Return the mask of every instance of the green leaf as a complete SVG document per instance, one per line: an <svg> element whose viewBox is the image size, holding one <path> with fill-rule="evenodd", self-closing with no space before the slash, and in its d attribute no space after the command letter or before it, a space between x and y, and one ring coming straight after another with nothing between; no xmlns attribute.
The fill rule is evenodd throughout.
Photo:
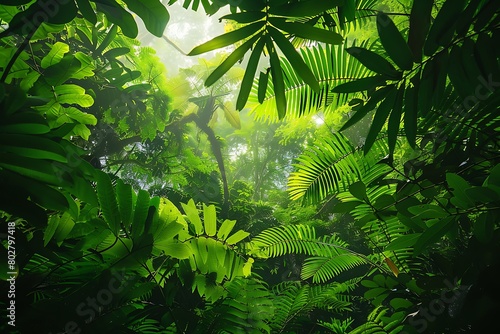
<svg viewBox="0 0 500 334"><path fill-rule="evenodd" d="M456 26L456 30L457 36L462 37L468 32L473 21L473 17L475 16L478 6L484 1L480 0L471 0L464 11L460 15L457 20ZM488 3L495 3L495 1L491 1ZM495 10L492 11L495 12Z"/></svg>
<svg viewBox="0 0 500 334"><path fill-rule="evenodd" d="M95 68L93 64L94 61L93 58L88 55L83 53L84 52L77 52L74 56L79 61L81 65L79 69L74 73L72 74L72 78L79 79L81 79L94 76L94 72L93 71Z"/></svg>
<svg viewBox="0 0 500 334"><path fill-rule="evenodd" d="M405 87L403 84L399 89L389 118L387 131L388 135L388 139L389 149L390 154L393 154L395 149L400 127L402 111L404 92Z"/></svg>
<svg viewBox="0 0 500 334"><path fill-rule="evenodd" d="M120 26L121 29L124 35L130 38L136 38L138 34L138 28L133 16L126 10L114 0L100 0L99 2L95 2L96 4L97 11L104 13L109 21Z"/></svg>
<svg viewBox="0 0 500 334"><path fill-rule="evenodd" d="M436 242L444 235L453 227L455 222L453 217L447 217L442 219L437 223L425 230L415 244L414 251L413 255L416 256L420 255L425 249Z"/></svg>
<svg viewBox="0 0 500 334"><path fill-rule="evenodd" d="M97 120L95 116L91 114L85 113L78 109L74 107L64 108L64 115L70 118L78 123L75 127L74 133L76 134L77 133L76 128L79 126L83 126L83 124L91 125L95 125L97 124ZM87 138L83 138L87 140L88 140L88 136Z"/></svg>
<svg viewBox="0 0 500 334"><path fill-rule="evenodd" d="M230 245L233 245L238 243L250 235L251 234L247 232L242 230L239 230L232 235L226 240L226 243Z"/></svg>
<svg viewBox="0 0 500 334"><path fill-rule="evenodd" d="M162 241L155 242L155 247L159 249L164 251L165 254L174 258L182 260L183 259L188 259L192 254L192 250L189 244L187 244L171 241L173 240L164 240L166 241L160 240Z"/></svg>
<svg viewBox="0 0 500 334"><path fill-rule="evenodd" d="M90 22L94 25L97 23L97 17L91 5L90 4L89 0L76 0L76 2L80 11L84 17L84 18Z"/></svg>
<svg viewBox="0 0 500 334"><path fill-rule="evenodd" d="M101 55L105 48L108 47L111 42L116 38L117 32L118 30L117 25L113 24L109 30L107 32L105 37L101 43L97 48L95 51L95 54L100 55Z"/></svg>
<svg viewBox="0 0 500 334"><path fill-rule="evenodd" d="M96 172L97 180L97 193L103 217L113 233L116 237L118 235L120 228L120 214L118 204L116 198L115 192L112 185L110 177L105 173L101 171Z"/></svg>
<svg viewBox="0 0 500 334"><path fill-rule="evenodd" d="M116 183L116 191L118 206L121 218L121 222L123 223L126 228L129 228L132 222L133 195L133 191L131 185L125 183L119 178Z"/></svg>
<svg viewBox="0 0 500 334"><path fill-rule="evenodd" d="M441 218L449 216L449 215L444 209L439 206L431 204L421 204L423 205L412 206L414 207L409 207L408 210L410 212L417 217L421 219L426 219Z"/></svg>
<svg viewBox="0 0 500 334"><path fill-rule="evenodd" d="M453 189L452 192L455 197L462 203L466 205L465 209L474 206L474 201L467 196L466 190L471 188L468 182L460 176L454 173L446 173L446 180L449 187Z"/></svg>
<svg viewBox="0 0 500 334"><path fill-rule="evenodd" d="M224 116L226 120L230 123L233 128L237 129L241 129L241 124L239 114L238 112L230 108L223 104L221 106L224 112Z"/></svg>
<svg viewBox="0 0 500 334"><path fill-rule="evenodd" d="M361 181L358 181L349 185L349 192L355 197L361 200L365 200L366 196L366 188L365 184Z"/></svg>
<svg viewBox="0 0 500 334"><path fill-rule="evenodd" d="M272 80L276 97L276 106L278 114L279 119L283 119L286 115L287 103L285 93L285 88L283 74L280 61L275 48L272 42L268 41L267 49L268 49L270 59Z"/></svg>
<svg viewBox="0 0 500 334"><path fill-rule="evenodd" d="M296 72L304 81L307 84L316 92L320 91L318 82L316 78L310 69L306 64L289 40L284 37L279 31L272 27L267 27L270 35L288 60Z"/></svg>
<svg viewBox="0 0 500 334"><path fill-rule="evenodd" d="M39 159L35 159L14 154L1 152L0 155L0 167L4 167L20 174L48 184L60 186L65 183L60 174L60 171L55 163Z"/></svg>
<svg viewBox="0 0 500 334"><path fill-rule="evenodd" d="M205 84L208 87L212 85L223 75L238 61L243 58L246 52L252 47L256 40L260 38L263 34L258 34L249 39L230 54L206 79Z"/></svg>
<svg viewBox="0 0 500 334"><path fill-rule="evenodd" d="M217 233L217 238L223 240L224 240L228 237L235 225L236 224L236 220L228 220L226 219L222 224Z"/></svg>
<svg viewBox="0 0 500 334"><path fill-rule="evenodd" d="M500 3L497 1L487 1L481 9L476 18L476 22L474 24L474 30L477 32L483 29L486 25L493 17L497 17L497 15L499 11L499 7Z"/></svg>
<svg viewBox="0 0 500 334"><path fill-rule="evenodd" d="M314 27L306 23L290 22L285 21L285 19L275 18L269 18L269 22L277 28L286 32L305 39L313 40L329 44L340 44L344 41L342 35L332 31Z"/></svg>
<svg viewBox="0 0 500 334"><path fill-rule="evenodd" d="M150 204L150 197L148 192L144 190L140 189L137 194L137 197L134 210L133 219L133 223L131 227L133 236L139 237L143 234Z"/></svg>
<svg viewBox="0 0 500 334"><path fill-rule="evenodd" d="M195 233L197 235L201 235L204 231L203 226L201 220L199 216L198 210L193 200L194 199L190 199L187 204L181 203L182 208L183 208L186 215L191 223L194 227Z"/></svg>
<svg viewBox="0 0 500 334"><path fill-rule="evenodd" d="M412 302L407 300L408 299L400 298L392 298L390 302L391 307L395 309L396 310L403 309L407 309L414 305Z"/></svg>
<svg viewBox="0 0 500 334"><path fill-rule="evenodd" d="M423 233L412 233L414 234L409 234L400 236L395 239L388 244L385 248L386 251L394 251L403 250L403 249L412 247L418 240L422 234Z"/></svg>
<svg viewBox="0 0 500 334"><path fill-rule="evenodd" d="M437 15L431 27L426 39L424 46L424 53L427 57L433 55L437 50L440 45L445 46L451 39L455 30L457 19L464 7L466 0L447 0L442 6Z"/></svg>
<svg viewBox="0 0 500 334"><path fill-rule="evenodd" d="M332 213L348 213L355 209L355 208L361 204L363 204L363 202L357 201L350 201L348 202L342 202L335 204L333 208L331 210Z"/></svg>
<svg viewBox="0 0 500 334"><path fill-rule="evenodd" d="M342 127L339 131L343 131L355 124L365 117L369 112L373 110L380 101L385 98L392 88L392 86L387 86L375 91L372 95L367 103L358 109L358 110Z"/></svg>
<svg viewBox="0 0 500 334"><path fill-rule="evenodd" d="M59 246L61 245L64 240L69 234L75 225L75 223L68 212L65 212L60 218L58 222L56 230L53 237Z"/></svg>
<svg viewBox="0 0 500 334"><path fill-rule="evenodd" d="M377 138L389 115L394 105L397 94L397 89L393 86L389 92L387 97L381 102L377 109L365 141L364 148L365 155L369 151Z"/></svg>
<svg viewBox="0 0 500 334"><path fill-rule="evenodd" d="M252 52L246 68L244 76L241 85L237 100L236 107L237 110L242 110L245 106L253 84L255 74L263 49L265 43L265 39L261 38L257 43ZM267 89L267 81L265 86Z"/></svg>
<svg viewBox="0 0 500 334"><path fill-rule="evenodd" d="M332 89L332 92L339 93L349 93L365 91L371 89L373 89L377 87L385 84L386 78L381 75L377 75L373 76L359 79L338 85Z"/></svg>
<svg viewBox="0 0 500 334"><path fill-rule="evenodd" d="M121 47L117 48L114 48L107 51L102 56L108 59L113 59L127 54L130 53L130 49L127 47Z"/></svg>
<svg viewBox="0 0 500 334"><path fill-rule="evenodd" d="M373 288L369 290L364 293L364 298L368 299L372 299L382 294L388 290L387 288L383 287L376 287L378 288Z"/></svg>
<svg viewBox="0 0 500 334"><path fill-rule="evenodd" d="M480 203L484 204L489 203L496 201L500 199L495 191L487 187L479 187L475 186L477 187L473 187L466 189L465 188L465 193L468 198L472 201L476 203Z"/></svg>
<svg viewBox="0 0 500 334"><path fill-rule="evenodd" d="M377 15L377 28L380 38L380 40L384 48L390 57L398 67L404 70L410 70L413 66L413 57L408 45L399 31L391 19L385 13L379 12Z"/></svg>
<svg viewBox="0 0 500 334"><path fill-rule="evenodd" d="M220 20L232 20L242 24L247 23L249 23L257 21L265 17L266 13L263 11L245 11L243 12L235 13L226 15L220 18Z"/></svg>
<svg viewBox="0 0 500 334"><path fill-rule="evenodd" d="M379 74L386 75L390 79L394 79L396 80L401 77L401 72L397 71L391 63L378 54L372 51L363 48L357 47L346 48L346 50L349 54L357 59L365 66L369 69Z"/></svg>
<svg viewBox="0 0 500 334"><path fill-rule="evenodd" d="M495 218L491 214L487 212L482 212L476 219L473 224L473 233L476 238L482 243L486 243L490 242L494 234L495 224Z"/></svg>
<svg viewBox="0 0 500 334"><path fill-rule="evenodd" d="M43 238L44 242L44 246L45 248L53 237L58 225L60 218L56 215L52 215L54 216L51 216L48 222L46 229L45 229Z"/></svg>
<svg viewBox="0 0 500 334"><path fill-rule="evenodd" d="M245 26L241 28L227 33L216 37L213 39L194 48L188 55L192 56L197 55L218 49L236 43L236 42L249 37L264 27L265 23L264 21L259 21Z"/></svg>
<svg viewBox="0 0 500 334"><path fill-rule="evenodd" d="M412 78L411 83L413 83L406 88L404 99L404 127L407 140L411 147L415 148L416 143L418 111L418 92L420 81L420 74L419 72Z"/></svg>
<svg viewBox="0 0 500 334"><path fill-rule="evenodd" d="M260 72L259 76L258 85L258 99L259 103L263 103L264 100L266 96L267 86L268 88L269 71L265 71L267 72Z"/></svg>
<svg viewBox="0 0 500 334"><path fill-rule="evenodd" d="M462 49L459 45L454 45L450 52L450 64L453 64L453 66L448 66L448 76L451 82L455 88L462 98L466 98L470 95L474 95L475 86L470 84L462 61Z"/></svg>
<svg viewBox="0 0 500 334"><path fill-rule="evenodd" d="M343 1L339 0L332 0L328 1L320 0L306 0L298 2L290 3L277 6L271 6L269 9L269 13L276 15L288 17L300 17L315 16L335 7L343 5Z"/></svg>
<svg viewBox="0 0 500 334"><path fill-rule="evenodd" d="M410 24L408 42L409 47L413 55L414 61L419 63L422 59L423 46L425 41L426 36L430 26L432 7L435 0L419 0L417 1L413 1L413 3L410 15Z"/></svg>
<svg viewBox="0 0 500 334"><path fill-rule="evenodd" d="M185 225L175 222L171 222L169 223L163 224L159 224L159 225L158 229L154 232L153 239L156 243L156 240L171 240L176 236L183 230L185 229Z"/></svg>
<svg viewBox="0 0 500 334"><path fill-rule="evenodd" d="M216 210L214 205L207 206L203 203L204 223L205 233L209 236L215 236L217 228L216 227Z"/></svg>
<svg viewBox="0 0 500 334"><path fill-rule="evenodd" d="M65 82L70 78L81 68L81 62L72 55L65 55L61 61L46 68L44 72L44 77L48 84L52 86L57 86L61 85Z"/></svg>
<svg viewBox="0 0 500 334"><path fill-rule="evenodd" d="M166 26L170 18L170 16L167 10L163 4L158 0L124 0L124 1L129 9L137 14L143 21L145 25L147 30L157 37L162 37Z"/></svg>
<svg viewBox="0 0 500 334"><path fill-rule="evenodd" d="M20 155L21 156L37 159L45 159L65 163L67 162L66 153L60 145L54 141L43 137L31 135L17 134L0 134L0 147L5 151Z"/></svg>
<svg viewBox="0 0 500 334"><path fill-rule="evenodd" d="M42 59L41 63L41 67L45 69L46 68L52 65L56 64L61 61L65 53L69 52L69 45L61 42L56 42L51 48L49 53Z"/></svg>

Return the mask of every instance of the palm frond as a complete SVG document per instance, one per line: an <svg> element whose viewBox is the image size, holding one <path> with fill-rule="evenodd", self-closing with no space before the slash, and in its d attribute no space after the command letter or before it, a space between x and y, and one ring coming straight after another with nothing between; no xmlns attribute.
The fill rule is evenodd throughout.
<svg viewBox="0 0 500 334"><path fill-rule="evenodd" d="M374 18L379 10L374 9L379 1L375 0L355 0L344 5L341 12L336 9L332 9L320 14L313 16L295 18L293 21L317 26L323 29L334 31L345 36L349 32L364 26ZM289 37L294 46L298 48L308 46L312 46L317 43L293 35ZM346 11L349 12L346 16Z"/></svg>
<svg viewBox="0 0 500 334"><path fill-rule="evenodd" d="M380 1L374 0L356 0L354 6L355 6L355 10L352 17L347 17L339 13L336 16L332 15L332 19L334 19L336 24L342 32L347 33L356 29L358 29L366 24L375 17L378 11L375 8L377 4L380 4Z"/></svg>
<svg viewBox="0 0 500 334"><path fill-rule="evenodd" d="M458 146L466 145L470 147L484 147L487 145L498 145L499 139L500 116L497 115L496 111L500 101L500 94L496 93L490 95L484 100L478 99L474 97L467 101L460 97L450 84L448 85L442 99L435 107L433 112L429 113L422 119L420 132L423 134L433 134L434 151L443 146L450 150L453 146ZM470 100L476 101L470 105Z"/></svg>
<svg viewBox="0 0 500 334"><path fill-rule="evenodd" d="M353 290L357 282L350 281L342 283L335 282L321 285L303 285L303 283L295 281L289 281L281 283L272 289L276 294L274 302L276 308L274 319L271 325L275 332L290 332L300 323L300 319L307 316L312 316L312 312L316 309L320 309L327 310L331 312L338 312L351 311L351 297L348 293Z"/></svg>
<svg viewBox="0 0 500 334"><path fill-rule="evenodd" d="M273 323L272 323L274 331L280 333L284 332L287 327L290 327L290 323L295 319L300 315L310 310L311 306L309 302L309 286L307 285L303 286L291 285L275 298L276 312Z"/></svg>
<svg viewBox="0 0 500 334"><path fill-rule="evenodd" d="M387 165L377 164L382 158L388 154L388 148L384 140L377 140L373 148L365 156L360 149L353 146L346 137L338 132L327 138L321 138L318 142L311 146L297 159L296 170L289 177L288 186L291 199L296 200L302 198L307 203L316 203L335 193L346 191L350 184L360 180L368 183L391 170Z"/></svg>
<svg viewBox="0 0 500 334"><path fill-rule="evenodd" d="M402 323L404 319L404 314L400 313L394 313L391 317L387 316L388 309L381 306L374 309L369 315L367 319L367 322L356 328L348 334L392 334L401 333L403 327Z"/></svg>
<svg viewBox="0 0 500 334"><path fill-rule="evenodd" d="M272 320L275 309L270 291L264 283L256 279L246 279L238 278L225 284L225 288L227 291L227 296L221 304L214 304L210 312L211 317L203 317L210 322L211 331L204 331L204 333L241 333L270 332L270 328L268 324Z"/></svg>
<svg viewBox="0 0 500 334"><path fill-rule="evenodd" d="M252 252L261 257L275 257L287 254L305 254L313 257L307 259L302 267L301 279L312 279L313 283L325 282L336 276L357 266L371 263L371 261L365 256L348 249L348 244L339 239L336 235L316 238L314 228L306 225L287 225L268 229L263 231L252 240Z"/></svg>
<svg viewBox="0 0 500 334"><path fill-rule="evenodd" d="M301 55L307 65L312 71L319 83L320 88L318 92L313 91L295 72L287 59L282 56L281 61L284 74L285 94L289 109L285 117L290 118L298 117L322 110L327 111L333 110L347 102L349 99L360 94L335 94L330 91L339 84L368 76L371 72L353 57L349 57L345 49L345 44L337 46L328 45L324 46L320 45L300 50ZM258 97L258 80L255 80L249 98L247 106L251 108L251 111L257 119L273 122L278 121L278 115L276 111L276 97L271 79L269 81L264 100L260 104ZM361 43L361 47L367 47L367 43Z"/></svg>

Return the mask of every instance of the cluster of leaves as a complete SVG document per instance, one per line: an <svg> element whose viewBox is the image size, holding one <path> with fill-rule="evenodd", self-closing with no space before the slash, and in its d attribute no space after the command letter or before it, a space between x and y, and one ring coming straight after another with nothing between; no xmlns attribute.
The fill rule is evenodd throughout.
<svg viewBox="0 0 500 334"><path fill-rule="evenodd" d="M20 331L63 331L108 332L112 331L218 333L323 331L367 333L478 331L489 328L499 307L498 288L491 275L498 268L500 173L498 165L498 69L499 1L487 0L414 1L399 28L389 15L375 10L375 1L270 0L246 1L214 1L184 0L184 7L196 10L201 5L209 15L229 4L232 12L222 18L236 22L238 28L192 49L191 56L235 44L236 48L203 81L211 87L250 51L250 55L236 104L240 111L249 99L260 104L254 111L260 118L281 119L287 114L299 116L347 105L356 113L341 128L342 131L370 117L370 129L361 148L339 133L317 137L300 157L289 180L290 195L352 221L370 254L358 253L336 235L317 236L313 226L288 224L254 231L255 236L245 244L249 231L237 230L235 220L218 219L215 205L175 202L137 189L89 164L82 157L89 152L80 147L102 147L89 151L99 163L133 143L155 147L160 153L183 137L182 127L192 120L209 138L228 195L220 147L210 127L219 107L234 127L241 124L222 102L226 85L187 99L196 111L182 117L182 111L170 112L168 91L149 49L137 52L133 39L138 28L129 10L139 16L153 35L162 36L169 14L160 1L53 1L51 7L41 0L16 2L1 0L0 18L9 25L0 35L2 42L0 169L1 195L2 219L17 222L16 248L24 251L18 256L16 303L30 306L16 313ZM284 257L298 275L269 289L264 278L269 259ZM378 41L339 46L344 32L356 28L374 14ZM251 192L235 183L235 213L249 216L242 210ZM119 143L117 149L91 126L110 124ZM365 322L348 318L348 312L358 311L364 301L372 306ZM269 58L269 68L254 78L262 53ZM429 305L434 321L425 316ZM146 158L139 149L136 160ZM117 95L131 98L109 100ZM445 309L435 310L436 302Z"/></svg>
<svg viewBox="0 0 500 334"><path fill-rule="evenodd" d="M392 327L388 324L401 324L406 332L480 330L487 328L498 302L496 287L485 288L486 275L499 265L498 256L484 256L498 250L498 193L496 183L498 176L498 116L495 109L498 99L499 50L486 45L499 37L498 3L491 1L446 1L436 9L434 1L415 1L409 14L408 30L398 28L389 16L379 12L376 22L381 49L376 51L360 47L350 47L346 51L374 73L334 87L332 91L342 94L362 93L365 97L350 103L356 112L342 127L341 132L367 117L372 120L364 145L356 148L340 133L320 139L301 156L289 181L291 197L310 203L330 204L335 215L349 215L364 234L380 264L390 270L396 278L379 275L361 283L367 288L364 297L376 307L376 313L354 332L400 332L402 327ZM434 312L432 320L423 316L437 301L442 305L443 311ZM469 312L478 307L480 298L488 299L481 312ZM455 297L443 300L444 293L455 293Z"/></svg>

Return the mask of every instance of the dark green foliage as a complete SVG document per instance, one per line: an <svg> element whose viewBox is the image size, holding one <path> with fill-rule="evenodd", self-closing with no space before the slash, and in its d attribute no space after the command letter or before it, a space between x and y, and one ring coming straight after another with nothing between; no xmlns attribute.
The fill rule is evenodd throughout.
<svg viewBox="0 0 500 334"><path fill-rule="evenodd" d="M499 268L500 218L499 116L499 1L490 0L413 1L402 13L383 13L374 1L322 1L318 0L226 1L184 0L182 6L196 10L201 6L210 15L227 5L232 12L222 18L239 23L236 28L191 50L191 56L235 44L235 49L201 80L214 91L186 98L197 107L191 115L172 108L163 68L149 50L127 38L137 36L136 14L153 35L162 36L170 14L159 0L54 1L54 15L43 15L45 1L0 1L3 28L0 64L0 221L4 227L15 224L17 329L22 333L81 330L85 333L316 333L485 332L494 326L500 303L496 276ZM266 128L274 134L259 141L260 131L250 131L253 141L243 142L256 163L247 184L236 179L227 185L222 143L212 129L218 108L236 130L247 125L217 98L229 92L215 87L250 50L250 57L235 106L239 111L252 102L256 117L272 121L318 113L349 118L341 125L323 131L296 126L304 134L279 137L280 128ZM291 200L303 199L308 208L296 208L280 197L282 184L272 172L290 173L290 162L301 151L287 182ZM379 36L374 42L348 43L345 35L371 23ZM186 126L192 121L208 136L219 172ZM355 145L343 132L367 118L371 124L364 139ZM3 258L14 244L11 237L0 248ZM268 69L257 68L262 54L270 59ZM3 269L1 289L7 291L9 283ZM197 149L185 149L190 138ZM228 163L228 175L238 168ZM195 68L183 73L194 78ZM2 322L1 331L12 329Z"/></svg>

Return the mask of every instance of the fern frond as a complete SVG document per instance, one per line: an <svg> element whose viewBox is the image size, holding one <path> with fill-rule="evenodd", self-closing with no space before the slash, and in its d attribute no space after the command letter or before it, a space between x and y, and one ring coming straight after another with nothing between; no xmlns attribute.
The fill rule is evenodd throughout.
<svg viewBox="0 0 500 334"><path fill-rule="evenodd" d="M302 268L301 279L307 279L312 278L314 283L327 281L343 272L360 265L372 263L369 259L363 255L347 249L348 245L336 236L326 236L316 239L314 228L306 225L291 225L286 226L276 227L265 230L253 239L252 244L252 252L258 256L265 257L275 257L287 254L305 254L313 257L306 260Z"/></svg>
<svg viewBox="0 0 500 334"><path fill-rule="evenodd" d="M322 138L312 145L297 159L296 170L289 177L288 186L291 199L296 200L302 198L307 203L316 203L335 193L346 191L349 185L360 180L368 183L390 171L388 165L376 164L389 153L385 140L377 140L371 150L365 156L360 149L353 146L345 136L339 133L335 133L327 138Z"/></svg>
<svg viewBox="0 0 500 334"><path fill-rule="evenodd" d="M367 261L363 258L353 254L347 253L341 254L334 257L312 257L305 260L301 274L301 278L305 280L311 278L312 278L313 283L322 283L326 282L345 271L347 271L361 265L367 264Z"/></svg>
<svg viewBox="0 0 500 334"><path fill-rule="evenodd" d="M497 107L500 102L500 94L496 93L489 95L486 99L482 100L475 98L476 103L469 105L457 93L450 84L446 90L444 96L434 110L424 117L421 123L421 128L420 132L423 134L434 133L434 151L445 144L447 151L453 147L467 145L474 151L474 146L479 147L484 147L487 145L498 145L500 138L500 134L497 129L500 127L500 117L496 112Z"/></svg>
<svg viewBox="0 0 500 334"><path fill-rule="evenodd" d="M381 3L376 0L355 0L355 9L353 17L351 18L346 17L340 14L332 17L339 28L343 33L347 33L354 30L358 29L366 24L375 17L378 11L375 8L376 5Z"/></svg>
<svg viewBox="0 0 500 334"><path fill-rule="evenodd" d="M378 306L369 314L367 318L367 322L356 328L348 334L364 334L368 333L373 334L392 334L401 333L403 327L403 323L405 315L402 313L395 313L390 316L386 316L388 309L382 306Z"/></svg>
<svg viewBox="0 0 500 334"><path fill-rule="evenodd" d="M227 297L220 305L216 304L211 311L213 312L211 319L212 333L253 333L270 332L270 328L268 324L273 317L275 309L270 291L264 283L255 279L244 279L238 278L228 282L224 286L227 291Z"/></svg>
<svg viewBox="0 0 500 334"><path fill-rule="evenodd" d="M284 74L285 94L289 109L285 118L295 118L322 110L326 111L331 110L346 103L350 97L351 98L360 94L337 94L330 92L334 87L342 83L368 76L371 72L353 57L348 57L344 44L339 46L326 45L326 46L319 45L309 48L299 50L303 60L312 71L319 83L320 88L317 93L301 79L296 74L291 65L286 58L280 58ZM278 121L278 116L275 108L276 102L272 80L269 80L264 101L259 104L258 95L258 80L255 80L249 98L249 106L256 119L272 122ZM367 43L362 43L362 47L367 47Z"/></svg>

